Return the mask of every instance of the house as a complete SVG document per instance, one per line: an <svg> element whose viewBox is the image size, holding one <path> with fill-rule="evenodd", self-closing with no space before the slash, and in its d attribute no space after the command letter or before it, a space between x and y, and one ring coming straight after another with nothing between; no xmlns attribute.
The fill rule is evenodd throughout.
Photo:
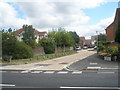
<svg viewBox="0 0 120 90"><path fill-rule="evenodd" d="M80 43L79 44L81 47L86 46L90 47L91 45L91 39L85 39L85 37L80 37Z"/></svg>
<svg viewBox="0 0 120 90"><path fill-rule="evenodd" d="M115 36L116 30L118 26L118 22L120 22L120 8L117 8L116 11L115 17L113 22L104 30L106 30L107 40L107 41L114 42L115 40Z"/></svg>
<svg viewBox="0 0 120 90"><path fill-rule="evenodd" d="M91 47L92 45L91 43L91 39L86 39L85 41L85 45L83 46Z"/></svg>
<svg viewBox="0 0 120 90"><path fill-rule="evenodd" d="M44 37L48 37L48 36L47 32L40 32L37 30L34 31L35 35L37 44L38 43L40 38L41 39ZM13 32L16 34L18 40L21 41L22 41L23 35L21 35L25 32L24 31L22 28Z"/></svg>
<svg viewBox="0 0 120 90"><path fill-rule="evenodd" d="M80 41L79 44L82 48L85 44L85 37L80 37Z"/></svg>

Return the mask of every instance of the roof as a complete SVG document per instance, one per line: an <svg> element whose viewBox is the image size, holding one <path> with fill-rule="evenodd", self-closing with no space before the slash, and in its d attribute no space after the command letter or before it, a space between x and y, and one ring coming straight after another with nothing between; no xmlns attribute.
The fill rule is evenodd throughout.
<svg viewBox="0 0 120 90"><path fill-rule="evenodd" d="M48 32L43 31L45 32L40 32L37 30L33 31L36 33L34 34L43 35L47 33ZM23 32L23 29L22 28L17 30L14 32L16 35L18 35Z"/></svg>
<svg viewBox="0 0 120 90"><path fill-rule="evenodd" d="M15 34L18 35L23 32L23 29L19 29L20 30L14 31Z"/></svg>
<svg viewBox="0 0 120 90"><path fill-rule="evenodd" d="M114 25L116 21L119 22L120 20L120 8L118 8L117 7L116 12L114 20L105 30L109 28L110 26Z"/></svg>
<svg viewBox="0 0 120 90"><path fill-rule="evenodd" d="M104 30L107 30L110 26L114 25L114 22L113 22Z"/></svg>

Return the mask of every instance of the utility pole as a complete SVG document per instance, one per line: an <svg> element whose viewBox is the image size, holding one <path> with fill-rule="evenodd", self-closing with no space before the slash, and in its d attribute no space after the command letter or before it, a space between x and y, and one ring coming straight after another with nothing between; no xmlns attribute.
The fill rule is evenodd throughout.
<svg viewBox="0 0 120 90"><path fill-rule="evenodd" d="M98 31L96 31L97 37L97 49L98 47L98 39L99 41L98 35ZM98 54L98 49L97 52Z"/></svg>

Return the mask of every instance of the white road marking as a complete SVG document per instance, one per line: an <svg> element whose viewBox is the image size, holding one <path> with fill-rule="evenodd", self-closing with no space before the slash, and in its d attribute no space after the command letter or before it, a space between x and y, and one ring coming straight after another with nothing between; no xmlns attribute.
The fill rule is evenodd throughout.
<svg viewBox="0 0 120 90"><path fill-rule="evenodd" d="M52 74L56 71L47 71L45 72L43 73L45 74Z"/></svg>
<svg viewBox="0 0 120 90"><path fill-rule="evenodd" d="M116 72L96 72L99 74L114 74Z"/></svg>
<svg viewBox="0 0 120 90"><path fill-rule="evenodd" d="M8 71L0 71L0 73L3 73Z"/></svg>
<svg viewBox="0 0 120 90"><path fill-rule="evenodd" d="M68 87L62 86L59 88L64 88L77 89L97 89L95 90L100 89L118 89L118 87Z"/></svg>
<svg viewBox="0 0 120 90"><path fill-rule="evenodd" d="M100 68L103 69L119 69L117 68Z"/></svg>
<svg viewBox="0 0 120 90"><path fill-rule="evenodd" d="M82 74L82 71L75 71L77 72L72 72L72 74Z"/></svg>
<svg viewBox="0 0 120 90"><path fill-rule="evenodd" d="M97 65L99 63L90 63L90 65Z"/></svg>
<svg viewBox="0 0 120 90"><path fill-rule="evenodd" d="M102 67L87 67L87 69L100 69Z"/></svg>
<svg viewBox="0 0 120 90"><path fill-rule="evenodd" d="M21 71L21 73L28 73L30 71L26 70L25 71Z"/></svg>
<svg viewBox="0 0 120 90"><path fill-rule="evenodd" d="M58 74L67 74L69 72L67 71L59 71Z"/></svg>
<svg viewBox="0 0 120 90"><path fill-rule="evenodd" d="M0 86L8 86L12 87L16 85L10 84L0 84Z"/></svg>
<svg viewBox="0 0 120 90"><path fill-rule="evenodd" d="M43 71L32 71L34 72L30 72L33 73L41 73Z"/></svg>

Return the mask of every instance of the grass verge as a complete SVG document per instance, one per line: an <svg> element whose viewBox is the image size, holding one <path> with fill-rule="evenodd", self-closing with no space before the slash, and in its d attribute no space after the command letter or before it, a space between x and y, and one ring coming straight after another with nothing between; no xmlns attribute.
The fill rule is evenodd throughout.
<svg viewBox="0 0 120 90"><path fill-rule="evenodd" d="M11 62L7 61L4 61L1 63L5 64L3 63L7 63L11 64L9 63L14 64L26 64L34 62L42 61L52 59L59 57L65 56L77 53L76 51L65 51L67 52L62 52L51 54L47 54L36 56L32 57L34 58L24 59L19 59L11 60Z"/></svg>

